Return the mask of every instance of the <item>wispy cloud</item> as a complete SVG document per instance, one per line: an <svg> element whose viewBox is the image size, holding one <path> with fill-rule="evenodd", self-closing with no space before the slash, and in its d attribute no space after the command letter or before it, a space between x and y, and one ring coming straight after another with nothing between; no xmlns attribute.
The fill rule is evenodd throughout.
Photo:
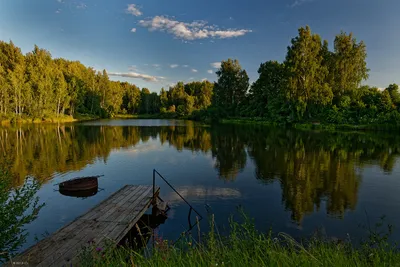
<svg viewBox="0 0 400 267"><path fill-rule="evenodd" d="M166 79L163 77L158 77L145 74L141 74L136 72L128 72L124 73L118 72L108 72L109 77L110 76L114 76L130 78L141 79L148 82L158 82L163 79Z"/></svg>
<svg viewBox="0 0 400 267"><path fill-rule="evenodd" d="M131 71L137 72L136 71L138 70L137 65L134 65L130 66L128 70Z"/></svg>
<svg viewBox="0 0 400 267"><path fill-rule="evenodd" d="M176 68L180 66L177 64L172 64L171 63L170 68Z"/></svg>
<svg viewBox="0 0 400 267"><path fill-rule="evenodd" d="M136 33L137 29L136 28L132 28L131 31L132 33Z"/></svg>
<svg viewBox="0 0 400 267"><path fill-rule="evenodd" d="M194 73L197 73L199 71L196 69L192 69L190 70Z"/></svg>
<svg viewBox="0 0 400 267"><path fill-rule="evenodd" d="M211 63L210 66L216 69L219 69L221 66L221 62L213 62L215 63Z"/></svg>
<svg viewBox="0 0 400 267"><path fill-rule="evenodd" d="M58 3L64 3L64 1L62 0L57 0Z"/></svg>
<svg viewBox="0 0 400 267"><path fill-rule="evenodd" d="M173 35L176 38L186 40L191 40L211 38L216 38L221 39L232 38L242 36L253 31L245 29L228 29L224 30L214 25L210 25L205 21L194 21L189 23L177 21L178 20L171 19L165 16L156 16L152 18L147 20L140 20L139 23L141 26L149 29L149 31L157 31L166 32Z"/></svg>
<svg viewBox="0 0 400 267"><path fill-rule="evenodd" d="M292 8L303 5L303 4L308 3L315 1L316 0L295 0L295 2L294 2L289 6Z"/></svg>
<svg viewBox="0 0 400 267"><path fill-rule="evenodd" d="M143 14L138 7L134 4L128 4L128 6L126 10L127 13L135 16L141 16Z"/></svg>
<svg viewBox="0 0 400 267"><path fill-rule="evenodd" d="M152 64L153 67L158 68L162 65L159 64Z"/></svg>
<svg viewBox="0 0 400 267"><path fill-rule="evenodd" d="M88 6L84 3L80 3L75 7L78 9L86 9L87 7Z"/></svg>
<svg viewBox="0 0 400 267"><path fill-rule="evenodd" d="M209 80L206 78L204 78L200 80L203 81L201 82Z"/></svg>
<svg viewBox="0 0 400 267"><path fill-rule="evenodd" d="M54 12L57 14L61 13L62 10L60 9L58 9Z"/></svg>
<svg viewBox="0 0 400 267"><path fill-rule="evenodd" d="M188 65L182 65L182 67L187 68L190 66Z"/></svg>
<svg viewBox="0 0 400 267"><path fill-rule="evenodd" d="M213 70L208 70L207 72L210 74L214 73L213 72Z"/></svg>

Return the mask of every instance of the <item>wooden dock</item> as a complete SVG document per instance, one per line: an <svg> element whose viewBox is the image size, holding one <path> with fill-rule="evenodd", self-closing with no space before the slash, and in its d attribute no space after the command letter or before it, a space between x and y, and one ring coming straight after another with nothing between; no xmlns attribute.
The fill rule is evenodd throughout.
<svg viewBox="0 0 400 267"><path fill-rule="evenodd" d="M117 243L121 240L138 221L152 203L153 195L153 186L137 186L127 185L96 206L86 213L48 237L42 240L12 260L8 266L14 266L11 262L19 264L24 263L24 266L71 266L75 266L77 262L79 254L83 248L91 245L97 247L103 247L107 240Z"/></svg>

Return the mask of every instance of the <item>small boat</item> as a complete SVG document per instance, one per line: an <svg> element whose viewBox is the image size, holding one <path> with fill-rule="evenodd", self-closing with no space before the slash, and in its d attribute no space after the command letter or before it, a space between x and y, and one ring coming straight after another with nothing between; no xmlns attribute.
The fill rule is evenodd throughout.
<svg viewBox="0 0 400 267"><path fill-rule="evenodd" d="M63 182L59 184L59 191L62 192L74 192L85 191L96 190L97 192L98 186L98 177L100 176L94 176L90 177L83 177L77 178Z"/></svg>
<svg viewBox="0 0 400 267"><path fill-rule="evenodd" d="M98 192L98 188L94 188L89 190L73 191L63 190L59 190L60 194L64 195L65 196L80 198L85 198L93 196L97 194Z"/></svg>

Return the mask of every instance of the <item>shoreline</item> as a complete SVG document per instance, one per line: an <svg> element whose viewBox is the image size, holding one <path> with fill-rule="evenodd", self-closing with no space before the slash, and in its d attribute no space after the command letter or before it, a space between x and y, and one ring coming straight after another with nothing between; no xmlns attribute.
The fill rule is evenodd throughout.
<svg viewBox="0 0 400 267"><path fill-rule="evenodd" d="M18 118L0 119L0 126L22 125L22 124L26 125L27 124L59 124L74 123L78 122L96 120L100 119L100 117L91 115L84 114L80 114L75 117L71 116L68 116L54 117L42 119L36 118Z"/></svg>
<svg viewBox="0 0 400 267"><path fill-rule="evenodd" d="M381 132L400 132L400 126L393 124L373 124L367 125L334 124L316 123L307 122L301 123L295 123L291 124L287 123L280 123L264 120L260 118L230 118L228 119L221 119L218 124L256 125L260 125L274 127L287 127L302 130L315 130L336 131L338 130L366 132L364 131ZM55 117L43 119L35 118L21 118L17 119L13 118L9 119L0 119L0 126L5 126L27 124L58 124L77 123L85 121L90 121L102 119L98 116L83 114L79 114L75 117L69 116ZM167 114L136 114L138 115L119 114L109 119L170 119L187 120L204 123L208 125L213 125L210 121L194 120L187 116L180 117L175 114L165 113Z"/></svg>

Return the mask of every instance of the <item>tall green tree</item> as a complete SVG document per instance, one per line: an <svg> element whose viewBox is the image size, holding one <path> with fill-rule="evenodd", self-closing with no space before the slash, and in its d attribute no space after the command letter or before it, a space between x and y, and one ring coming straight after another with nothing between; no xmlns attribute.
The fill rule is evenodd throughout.
<svg viewBox="0 0 400 267"><path fill-rule="evenodd" d="M254 112L253 115L264 116L268 114L268 110L275 109L279 108L276 105L282 106L283 99L285 96L285 89L287 78L286 70L285 65L276 61L268 61L261 64L258 70L259 76L256 82L252 84L250 91L251 104L253 107Z"/></svg>
<svg viewBox="0 0 400 267"><path fill-rule="evenodd" d="M246 94L249 87L249 78L245 70L241 66L238 60L229 59L221 62L221 67L216 73L218 77L217 81L214 85L213 105L217 107L225 109L229 115L235 115L237 112L237 108L241 102L245 101Z"/></svg>
<svg viewBox="0 0 400 267"><path fill-rule="evenodd" d="M333 76L333 81L332 88L335 96L339 97L345 94L349 94L360 87L362 81L367 79L369 70L367 67L366 58L367 57L366 46L363 41L357 42L356 38L354 38L352 33L348 34L342 32L334 39L334 53L332 57L331 72Z"/></svg>
<svg viewBox="0 0 400 267"><path fill-rule="evenodd" d="M325 80L328 74L328 68L323 64L323 52L321 38L319 35L312 33L310 27L306 25L306 28L300 28L298 36L292 39L291 44L288 48L285 64L288 74L287 94L288 98L296 103L296 111L301 117L307 109L307 105L326 105L331 103L333 96L332 90Z"/></svg>
<svg viewBox="0 0 400 267"><path fill-rule="evenodd" d="M386 92L387 90L389 94L393 103L394 104L399 107L400 105L400 95L399 86L396 84L390 84L385 90Z"/></svg>

